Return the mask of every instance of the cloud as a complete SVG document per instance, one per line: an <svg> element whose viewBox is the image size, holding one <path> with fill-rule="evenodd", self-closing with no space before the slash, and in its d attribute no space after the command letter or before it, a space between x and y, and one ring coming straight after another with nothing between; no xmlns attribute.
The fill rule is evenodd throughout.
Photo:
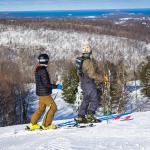
<svg viewBox="0 0 150 150"><path fill-rule="evenodd" d="M124 8L146 8L149 6L150 8L150 0L0 0L0 8L1 12L3 10L47 10L70 9L101 9Z"/></svg>

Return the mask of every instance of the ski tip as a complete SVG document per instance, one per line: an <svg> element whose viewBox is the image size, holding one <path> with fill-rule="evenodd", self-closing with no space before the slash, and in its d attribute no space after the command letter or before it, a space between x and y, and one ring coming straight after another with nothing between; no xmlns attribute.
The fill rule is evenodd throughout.
<svg viewBox="0 0 150 150"><path fill-rule="evenodd" d="M122 117L120 116L118 116L113 119L114 120L118 120Z"/></svg>
<svg viewBox="0 0 150 150"><path fill-rule="evenodd" d="M32 130L31 130L29 126L26 126L25 129L27 131L34 131Z"/></svg>
<svg viewBox="0 0 150 150"><path fill-rule="evenodd" d="M120 121L124 121L133 120L134 119L133 116L129 115L125 117L120 119Z"/></svg>

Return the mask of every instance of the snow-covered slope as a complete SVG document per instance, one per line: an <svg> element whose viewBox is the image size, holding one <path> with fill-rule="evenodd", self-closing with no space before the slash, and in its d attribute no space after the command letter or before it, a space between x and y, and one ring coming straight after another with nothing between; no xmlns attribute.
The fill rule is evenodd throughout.
<svg viewBox="0 0 150 150"><path fill-rule="evenodd" d="M55 130L39 131L24 131L25 125L22 125L7 127L0 128L0 149L3 150L41 150L150 150L150 112L144 112L140 113L133 113L134 119L129 121L120 121L112 120L108 125L105 121L99 124L94 127L84 128L73 128L67 129L63 128ZM56 123L61 121L55 121Z"/></svg>
<svg viewBox="0 0 150 150"><path fill-rule="evenodd" d="M60 150L128 150L150 150L150 111L145 112L141 112L133 113L133 120L123 121L116 120L104 121L100 123L93 127L83 128L61 128L54 130L53 129L45 131L25 131L24 129L26 125L20 125L4 127L0 127L0 150ZM55 116L55 119L53 123L57 124L72 120L76 114L70 105L64 102L60 90L53 90L52 96L54 97L58 107L58 111ZM30 118L31 114L34 112L38 105L37 100L35 93L35 85L30 83L27 87L30 91L28 96L26 100L29 102L28 109L28 117ZM132 103L134 107L136 106L135 97L135 91L134 86L135 88L134 82L129 82L128 85L131 95L129 103L133 102ZM140 92L140 82L136 81L137 88L138 92L138 101L142 103L142 96Z"/></svg>

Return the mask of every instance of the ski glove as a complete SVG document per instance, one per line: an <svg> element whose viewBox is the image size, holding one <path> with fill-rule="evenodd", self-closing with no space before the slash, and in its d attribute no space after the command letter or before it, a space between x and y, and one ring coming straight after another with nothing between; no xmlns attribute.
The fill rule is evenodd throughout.
<svg viewBox="0 0 150 150"><path fill-rule="evenodd" d="M103 80L104 84L107 84L109 81L108 75L105 74L103 77Z"/></svg>

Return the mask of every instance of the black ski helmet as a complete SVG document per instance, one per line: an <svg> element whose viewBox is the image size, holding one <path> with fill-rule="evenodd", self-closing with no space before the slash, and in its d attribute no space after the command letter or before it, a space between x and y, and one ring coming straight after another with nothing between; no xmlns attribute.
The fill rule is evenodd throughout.
<svg viewBox="0 0 150 150"><path fill-rule="evenodd" d="M39 64L46 64L47 65L49 61L49 56L46 54L40 54L38 57Z"/></svg>

